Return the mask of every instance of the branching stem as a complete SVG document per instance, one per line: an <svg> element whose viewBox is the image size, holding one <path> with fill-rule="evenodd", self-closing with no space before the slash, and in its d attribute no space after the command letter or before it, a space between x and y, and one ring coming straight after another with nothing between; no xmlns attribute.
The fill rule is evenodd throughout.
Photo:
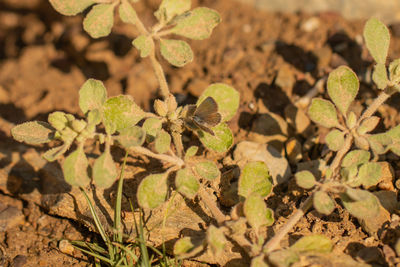
<svg viewBox="0 0 400 267"><path fill-rule="evenodd" d="M210 210L212 214L216 220L219 225L221 225L226 219L226 217L218 207L215 201L212 199L211 198L208 192L201 186L198 192L198 196L199 195L201 199Z"/></svg>
<svg viewBox="0 0 400 267"><path fill-rule="evenodd" d="M181 167L185 164L183 160L177 157L173 157L168 155L162 154L157 154L146 148L138 146L136 146L129 149L131 150L129 151L134 152L140 154L141 154L154 158L158 159L165 162L171 163L179 167Z"/></svg>

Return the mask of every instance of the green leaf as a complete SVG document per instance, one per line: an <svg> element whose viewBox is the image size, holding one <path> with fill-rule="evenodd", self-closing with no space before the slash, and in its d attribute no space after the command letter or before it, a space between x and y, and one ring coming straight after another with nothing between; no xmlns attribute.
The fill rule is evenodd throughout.
<svg viewBox="0 0 400 267"><path fill-rule="evenodd" d="M290 249L282 249L284 250L280 250L269 253L268 257L269 261L274 265L272 266L283 267L289 267L294 263L298 262L300 259L298 253Z"/></svg>
<svg viewBox="0 0 400 267"><path fill-rule="evenodd" d="M146 119L143 125L143 129L145 130L147 135L146 138L147 142L153 142L158 134L159 134L162 128L162 120L158 118L150 118Z"/></svg>
<svg viewBox="0 0 400 267"><path fill-rule="evenodd" d="M186 151L185 156L185 160L187 160L191 157L195 156L199 148L198 146L193 146L189 147Z"/></svg>
<svg viewBox="0 0 400 267"><path fill-rule="evenodd" d="M118 174L117 169L112 157L109 149L106 149L104 153L97 159L96 160L93 166L93 179L96 185L97 186L101 188L108 188L113 185L116 179Z"/></svg>
<svg viewBox="0 0 400 267"><path fill-rule="evenodd" d="M370 18L367 22L364 28L364 36L367 48L374 59L377 63L385 64L388 53L390 42L390 34L388 28L382 22L375 18Z"/></svg>
<svg viewBox="0 0 400 267"><path fill-rule="evenodd" d="M53 148L45 152L42 157L47 160L47 161L52 162L56 160L62 156L68 149L71 146L68 144L63 144L63 145Z"/></svg>
<svg viewBox="0 0 400 267"><path fill-rule="evenodd" d="M269 173L268 168L264 162L248 162L244 167L241 173L239 180L238 190L238 194L246 199L250 194L257 192L262 198L266 196L271 192L272 186L271 181L271 177Z"/></svg>
<svg viewBox="0 0 400 267"><path fill-rule="evenodd" d="M138 19L136 11L134 10L132 6L129 2L128 0L122 0L121 3L121 5L119 7L119 13L121 20L125 23L136 24L136 23Z"/></svg>
<svg viewBox="0 0 400 267"><path fill-rule="evenodd" d="M197 174L203 178L204 178L211 181L214 180L220 176L220 171L217 166L216 164L211 161L202 161L204 162L196 163L195 166L195 170Z"/></svg>
<svg viewBox="0 0 400 267"><path fill-rule="evenodd" d="M102 118L102 114L101 113L98 109L90 110L87 116L88 127L92 126L96 126L97 125L101 122Z"/></svg>
<svg viewBox="0 0 400 267"><path fill-rule="evenodd" d="M358 175L358 179L360 179L361 183L367 188L378 184L382 174L381 164L374 162L367 162L360 167Z"/></svg>
<svg viewBox="0 0 400 267"><path fill-rule="evenodd" d="M305 236L298 240L295 244L290 247L290 249L294 250L300 253L309 252L311 252L328 253L332 251L333 247L332 241L328 238L326 236L315 234L316 235Z"/></svg>
<svg viewBox="0 0 400 267"><path fill-rule="evenodd" d="M96 109L101 110L103 105L107 99L107 93L106 89L101 81L93 79L89 79L84 83L79 92L79 105L81 110L85 114L90 110Z"/></svg>
<svg viewBox="0 0 400 267"><path fill-rule="evenodd" d="M151 38L150 36L140 35L132 42L132 44L135 48L139 50L140 54L141 57L144 58L148 56L154 47L154 43Z"/></svg>
<svg viewBox="0 0 400 267"><path fill-rule="evenodd" d="M269 265L265 262L264 255L265 254L262 254L258 256L253 258L252 259L250 267L269 267Z"/></svg>
<svg viewBox="0 0 400 267"><path fill-rule="evenodd" d="M309 109L308 113L311 119L312 120L316 123L321 125L327 128L330 128L338 126L339 124L335 107L330 101L318 98L314 98Z"/></svg>
<svg viewBox="0 0 400 267"><path fill-rule="evenodd" d="M223 230L222 228L218 228L213 225L210 225L207 230L207 242L210 248L212 253L217 256L221 255L224 251L226 245L228 241L227 240L224 235Z"/></svg>
<svg viewBox="0 0 400 267"><path fill-rule="evenodd" d="M316 182L316 180L313 174L309 171L308 171L304 170L306 171L301 171L296 173L295 176L296 182L299 187L306 189L310 189L315 186Z"/></svg>
<svg viewBox="0 0 400 267"><path fill-rule="evenodd" d="M220 124L213 128L212 128L215 135L214 136L208 133L201 131L198 132L199 138L203 145L209 149L213 150L217 152L225 152L230 149L233 143L233 135L230 129L227 125L226 123L220 123Z"/></svg>
<svg viewBox="0 0 400 267"><path fill-rule="evenodd" d="M106 130L108 134L112 134L116 131L121 131L121 130L135 125L144 118L144 111L134 102L132 97L125 95L122 95L110 98L109 98L103 106L105 123Z"/></svg>
<svg viewBox="0 0 400 267"><path fill-rule="evenodd" d="M361 181L359 180L357 176L358 174L358 165L356 164L354 164L350 166L345 168L342 168L340 172L342 180L343 181L348 185L352 187L358 187L361 185Z"/></svg>
<svg viewBox="0 0 400 267"><path fill-rule="evenodd" d="M344 206L349 212L351 214L355 217L359 219L367 219L375 217L379 215L380 210L379 201L375 195L365 190L348 188L346 192L340 195L342 201Z"/></svg>
<svg viewBox="0 0 400 267"><path fill-rule="evenodd" d="M330 150L334 151L338 151L343 147L345 139L344 137L345 137L344 133L341 131L336 129L332 129L325 138L325 140Z"/></svg>
<svg viewBox="0 0 400 267"><path fill-rule="evenodd" d="M191 242L191 238L189 237L184 237L180 239L174 244L174 246L173 251L174 255L178 256L184 254L188 252L194 248L194 244Z"/></svg>
<svg viewBox="0 0 400 267"><path fill-rule="evenodd" d="M377 87L382 90L386 88L389 82L387 74L387 70L385 64L381 63L379 63L375 65L372 78Z"/></svg>
<svg viewBox="0 0 400 267"><path fill-rule="evenodd" d="M341 66L331 72L329 75L327 83L328 94L336 106L343 115L347 117L347 112L350 105L354 100L358 92L359 88L359 82L357 76L350 68L345 66Z"/></svg>
<svg viewBox="0 0 400 267"><path fill-rule="evenodd" d="M153 174L148 176L142 180L138 188L137 197L139 205L143 208L154 209L156 208L165 202L167 195L168 188L167 183L167 179L168 175L166 172L161 174Z"/></svg>
<svg viewBox="0 0 400 267"><path fill-rule="evenodd" d="M171 142L171 137L167 132L162 129L161 130L158 136L156 137L155 142L155 149L158 153L162 154L167 152L170 150Z"/></svg>
<svg viewBox="0 0 400 267"><path fill-rule="evenodd" d="M110 34L114 21L114 12L115 4L96 4L92 9L85 18L83 22L83 27L86 32L93 38L97 38L104 37Z"/></svg>
<svg viewBox="0 0 400 267"><path fill-rule="evenodd" d="M204 7L199 7L191 11L186 14L176 22L178 24L172 29L172 33L192 39L198 40L202 40L208 38L211 34L213 30L221 21L220 15L214 10Z"/></svg>
<svg viewBox="0 0 400 267"><path fill-rule="evenodd" d="M361 124L357 130L358 134L363 135L375 129L378 124L380 120L380 118L376 116L371 116L371 117L364 119Z"/></svg>
<svg viewBox="0 0 400 267"><path fill-rule="evenodd" d="M189 44L184 41L180 40L174 40L160 39L160 48L161 54L168 62L174 66L179 67L181 67L193 61L193 52L189 45Z"/></svg>
<svg viewBox="0 0 400 267"><path fill-rule="evenodd" d="M390 137L387 133L383 133L379 134L369 135L367 139L369 143L371 148L374 152L375 153L379 154L383 154L387 152L387 148L386 150L385 146L389 145L392 141Z"/></svg>
<svg viewBox="0 0 400 267"><path fill-rule="evenodd" d="M49 0L49 1L55 10L60 13L64 15L69 16L75 15L83 11L87 8L95 3L95 1L91 0Z"/></svg>
<svg viewBox="0 0 400 267"><path fill-rule="evenodd" d="M341 166L344 167L349 167L353 165L360 165L369 161L370 157L370 153L368 151L362 150L354 150L348 153L347 153L342 162Z"/></svg>
<svg viewBox="0 0 400 267"><path fill-rule="evenodd" d="M87 172L88 166L88 161L81 145L75 151L68 155L63 164L63 172L66 182L72 186L84 187L90 183L90 179Z"/></svg>
<svg viewBox="0 0 400 267"><path fill-rule="evenodd" d="M67 127L68 125L68 120L66 116L66 113L58 111L51 113L48 117L48 121L51 125L51 126L55 128L56 130L61 131Z"/></svg>
<svg viewBox="0 0 400 267"><path fill-rule="evenodd" d="M116 138L116 139L124 148L128 149L135 146L140 146L144 143L146 135L145 131L140 127L136 126L131 126L133 127L126 128L122 130L120 130L119 134Z"/></svg>
<svg viewBox="0 0 400 267"><path fill-rule="evenodd" d="M356 126L357 121L357 117L355 113L351 111L350 111L346 119L346 124L349 129L351 129Z"/></svg>
<svg viewBox="0 0 400 267"><path fill-rule="evenodd" d="M27 122L16 126L11 129L11 133L14 139L19 142L24 142L31 145L36 145L46 143L52 140L55 130L51 126L51 125L45 122L37 121L33 121L31 122Z"/></svg>
<svg viewBox="0 0 400 267"><path fill-rule="evenodd" d="M364 136L356 136L354 140L355 142L356 147L363 150L369 150L369 146L370 147L368 139Z"/></svg>
<svg viewBox="0 0 400 267"><path fill-rule="evenodd" d="M191 0L163 0L160 5L159 8L154 14L159 21L162 22L168 22L176 16L181 14L191 9Z"/></svg>
<svg viewBox="0 0 400 267"><path fill-rule="evenodd" d="M313 205L316 210L320 213L326 215L328 215L332 213L335 208L335 204L334 202L329 196L326 192L322 191L318 191L314 193L313 200Z"/></svg>
<svg viewBox="0 0 400 267"><path fill-rule="evenodd" d="M400 59L395 59L397 60L392 61L389 66L389 71L390 79L392 82L393 83L399 83L400 79Z"/></svg>
<svg viewBox="0 0 400 267"><path fill-rule="evenodd" d="M217 102L218 106L218 111L222 117L222 122L227 121L233 118L237 111L239 106L240 101L240 97L239 92L232 87L228 85L221 83L216 83L207 87L206 89L199 98L197 102L197 106L198 105L203 102L206 98L210 96Z"/></svg>
<svg viewBox="0 0 400 267"><path fill-rule="evenodd" d="M179 170L176 175L175 182L176 187L178 192L179 192L189 199L193 199L196 195L199 188L199 184L196 178L192 172L189 168L185 168L180 170Z"/></svg>
<svg viewBox="0 0 400 267"><path fill-rule="evenodd" d="M268 209L264 200L258 193L253 193L248 196L245 201L243 207L244 213L248 222L251 227L255 229L256 233L258 233L261 227L266 226L271 226L274 221L273 211L270 209Z"/></svg>

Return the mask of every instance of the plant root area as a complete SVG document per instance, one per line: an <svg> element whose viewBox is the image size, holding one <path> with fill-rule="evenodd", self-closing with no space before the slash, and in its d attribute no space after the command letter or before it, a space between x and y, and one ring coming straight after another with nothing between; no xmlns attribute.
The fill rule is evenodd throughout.
<svg viewBox="0 0 400 267"><path fill-rule="evenodd" d="M82 30L82 15L66 17L55 12L46 0L1 0L0 5L0 266L89 266L94 260L64 244L62 239L93 241L101 239L80 221L66 215L60 210L49 209L50 203L56 203L61 195L69 195L72 188L42 181L55 181L49 176L60 174L60 164L41 163L40 156L49 146L33 147L13 141L9 132L13 125L30 120L45 120L52 111L65 111L82 117L78 104L78 89L89 77L104 81L109 95L130 94L144 110L152 111L154 99L160 98L157 81L148 59L142 59L130 43L139 34L132 25L125 25L117 18L112 33L108 38L92 39ZM271 145L288 160L291 173L307 165L317 171L321 161L332 159L333 154L327 150L324 139L328 130L312 124L306 116L308 95L314 91L314 96L327 97L324 81L331 70L341 65L348 65L358 74L361 84L360 92L351 108L358 115L379 92L373 85L370 76L373 62L363 42L362 31L365 20L349 21L335 13L307 14L284 14L270 13L228 0L196 0L193 4L212 8L221 13L222 21L208 40L190 42L196 57L193 62L178 70L162 61L171 90L180 104L192 104L209 84L221 82L231 85L240 92L241 102L238 112L229 124L234 134L236 144L245 141ZM393 250L400 235L397 180L400 174L400 159L390 153L378 159L387 162L384 181L372 190L379 198L384 208L380 217L370 222L361 222L349 215L339 203L332 215L324 216L313 210L307 213L282 242L281 246L289 246L301 237L313 233L328 236L334 243L330 266L338 266L333 259L346 254L355 262L369 266L400 266L400 259ZM275 223L268 231L269 238L279 229L307 196L307 192L299 188L292 177L276 186L266 203L274 211ZM223 173L220 181L208 187L226 214L237 201L237 176L229 175L236 165L233 146L229 152L222 155L202 150L202 156L217 161ZM400 98L397 94L378 110L377 114L381 119L377 132L386 130L400 123L399 109ZM151 25L156 21L152 15L160 1L143 0L134 6L146 25ZM393 36L389 53L391 60L400 57L400 24L393 24L389 27ZM140 156L140 165L147 170L162 169L160 162ZM240 261L234 259L226 261L225 266L246 266L249 262L244 255ZM200 144L195 135L185 131L184 139L185 145ZM183 266L208 266L212 262L196 261L184 261ZM99 145L87 146L87 153L98 153ZM318 262L305 262L303 266L328 266ZM133 189L141 179L126 181ZM122 151L115 151L115 159L122 159ZM130 167L135 168L135 160L131 158ZM82 216L90 219L90 212ZM207 218L204 227L212 220ZM199 217L208 217L204 212Z"/></svg>

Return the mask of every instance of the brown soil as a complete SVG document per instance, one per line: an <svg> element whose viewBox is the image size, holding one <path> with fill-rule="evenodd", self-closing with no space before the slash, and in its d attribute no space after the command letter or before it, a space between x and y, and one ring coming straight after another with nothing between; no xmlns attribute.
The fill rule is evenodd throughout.
<svg viewBox="0 0 400 267"><path fill-rule="evenodd" d="M302 96L332 69L343 64L350 65L357 74L364 74L372 62L361 41L363 21L347 21L336 14L328 13L320 14L317 28L309 32L302 30L302 25L312 16L304 14L294 15L265 13L227 0L220 1L198 0L198 4L216 9L221 13L223 20L209 40L191 42L195 55L194 62L180 69L164 65L173 92L181 103L193 103L207 85L216 82L224 82L236 88L241 93L241 105L236 117L230 123L237 143L248 138L252 128L252 123L261 113L272 112L285 118L284 109ZM129 26L117 23L109 38L93 40L81 28L82 16L64 17L55 12L45 0L3 0L0 4L0 117L5 120L0 123L0 168L6 168L6 155L12 151L19 151L21 145L10 138L8 122L19 123L29 120L46 120L49 113L60 110L80 115L78 104L78 90L88 77L104 80L110 96L121 94L131 94L142 108L150 110L153 102L158 96L157 81L147 60L142 60L130 42L137 33ZM62 253L57 247L60 239L90 240L97 237L72 221L48 215L46 211L28 201L21 201L17 192L13 195L6 195L0 191L0 215L6 208L14 207L14 212L4 230L0 232L0 266L87 266L87 258L75 251L72 257ZM394 214L385 229L372 236L362 229L359 223L338 205L335 213L329 216L321 216L311 211L297 225L287 242L291 244L302 235L309 233L321 233L334 240L336 252L345 252L357 260L378 266L393 266L400 261L393 252L394 243L400 235L398 227L399 218ZM268 201L269 207L275 211L276 225L281 225L304 198L304 194L291 182L276 187L274 194ZM383 121L381 129L392 127L400 122L398 114L398 97L394 97L379 111ZM143 15L146 25L155 22L150 13L156 8L158 1L150 0L138 5L138 13ZM376 95L376 91L364 82L354 110L359 110L364 103ZM393 40L389 57L397 59L400 55L400 31L398 25L392 25ZM303 159L317 159L322 146L317 144L303 154ZM291 134L304 143L309 136L303 136L292 129ZM392 165L397 171L399 161L392 157ZM311 134L324 133L322 129ZM280 72L283 78L276 78Z"/></svg>

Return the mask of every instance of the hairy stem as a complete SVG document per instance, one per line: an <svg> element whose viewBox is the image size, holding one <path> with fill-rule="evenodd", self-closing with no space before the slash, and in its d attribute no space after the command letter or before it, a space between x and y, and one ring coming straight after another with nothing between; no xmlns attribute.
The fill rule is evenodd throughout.
<svg viewBox="0 0 400 267"><path fill-rule="evenodd" d="M182 158L183 154L183 149L184 151L182 140L181 133L173 131L172 134L173 140L177 153L178 157L181 158Z"/></svg>
<svg viewBox="0 0 400 267"><path fill-rule="evenodd" d="M347 135L345 142L343 146L337 153L331 165L331 168L334 173L334 177L337 172L338 174L339 168L344 157L350 149L353 143L354 139L353 135L349 134L351 135Z"/></svg>
<svg viewBox="0 0 400 267"><path fill-rule="evenodd" d="M390 92L382 91L379 95L367 109L358 120L358 124L362 122L364 119L369 117L373 115L382 104L396 91L389 89Z"/></svg>
<svg viewBox="0 0 400 267"><path fill-rule="evenodd" d="M201 199L210 210L212 214L216 220L219 225L221 225L226 219L226 217L218 207L216 203L210 196L208 192L201 186L200 187L198 194Z"/></svg>
<svg viewBox="0 0 400 267"><path fill-rule="evenodd" d="M133 152L140 154L143 154L150 157L158 159L165 162L171 163L179 167L181 167L185 164L183 160L177 157L173 157L168 155L162 154L157 154L153 152L146 148L137 146L135 147L130 148L130 151Z"/></svg>

